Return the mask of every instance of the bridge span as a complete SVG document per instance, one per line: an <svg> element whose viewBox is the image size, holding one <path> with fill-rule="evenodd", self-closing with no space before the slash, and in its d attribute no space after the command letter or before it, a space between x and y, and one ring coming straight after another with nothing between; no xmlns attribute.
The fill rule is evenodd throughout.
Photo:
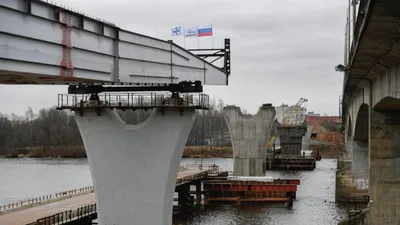
<svg viewBox="0 0 400 225"><path fill-rule="evenodd" d="M43 0L2 0L0 4L0 21L2 21L0 28L0 84L68 84L91 83L130 84L134 83L151 84L177 83L186 80L198 80L207 85L227 85L230 66L230 50L229 41L222 49L218 49L217 56L224 56L226 60L221 68L216 66L170 41L166 41L121 29L114 24L85 14L69 8L57 6Z"/></svg>
<svg viewBox="0 0 400 225"><path fill-rule="evenodd" d="M370 206L367 215L367 224L386 224L397 225L400 220L400 171L399 167L400 149L400 27L400 2L396 0L361 0L352 2L348 14L348 22L346 30L346 43L345 64L337 66L337 70L344 72L342 114L345 131L346 152L344 158L351 163L351 173L355 180L358 191L367 191L370 196Z"/></svg>

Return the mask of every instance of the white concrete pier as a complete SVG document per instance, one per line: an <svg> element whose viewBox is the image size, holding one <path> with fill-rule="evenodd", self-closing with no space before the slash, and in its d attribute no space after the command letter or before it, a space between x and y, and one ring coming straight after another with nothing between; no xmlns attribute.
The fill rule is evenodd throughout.
<svg viewBox="0 0 400 225"><path fill-rule="evenodd" d="M126 125L120 118L114 110L103 110L99 117L93 109L86 109L83 116L76 114L76 119L87 153L93 180L96 191L96 200L98 208L98 220L100 225L121 225L125 224L146 225L170 225L172 221L173 194L180 161L187 138L194 121L194 109L185 109L182 116L178 109L165 109L163 115L158 109L154 109L150 117L144 122L138 125Z"/></svg>

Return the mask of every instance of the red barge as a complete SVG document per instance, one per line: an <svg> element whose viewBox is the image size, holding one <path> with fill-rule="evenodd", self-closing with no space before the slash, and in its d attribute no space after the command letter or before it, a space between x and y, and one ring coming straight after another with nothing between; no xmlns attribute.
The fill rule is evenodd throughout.
<svg viewBox="0 0 400 225"><path fill-rule="evenodd" d="M204 205L215 203L217 204L230 203L236 204L238 205L248 203L283 202L290 202L296 198L297 186L301 184L299 179L274 179L271 177L230 177L217 177L214 179L209 178L203 182L204 200Z"/></svg>

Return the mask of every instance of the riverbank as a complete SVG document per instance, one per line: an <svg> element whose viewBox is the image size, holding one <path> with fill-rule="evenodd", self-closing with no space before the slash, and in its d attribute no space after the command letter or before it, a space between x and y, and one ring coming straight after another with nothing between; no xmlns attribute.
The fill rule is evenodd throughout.
<svg viewBox="0 0 400 225"><path fill-rule="evenodd" d="M0 158L86 158L86 154L85 150L83 146L67 146L63 147L32 148L21 150L15 151L11 154L5 155L0 156ZM233 152L232 147L228 146L223 147L201 146L185 146L182 158L233 158ZM310 150L318 151L322 158L331 158L336 159L341 152L343 146L339 145L329 145L319 144L317 145L310 145Z"/></svg>
<svg viewBox="0 0 400 225"><path fill-rule="evenodd" d="M182 158L232 158L233 156L233 152L232 147L221 147L201 146L185 146L184 151Z"/></svg>
<svg viewBox="0 0 400 225"><path fill-rule="evenodd" d="M47 148L39 147L16 150L9 154L5 155L0 155L0 158L87 158L85 150L83 146L66 146L64 147L45 147ZM199 146L186 146L183 153L182 158L233 158L233 152L231 147L221 147Z"/></svg>
<svg viewBox="0 0 400 225"><path fill-rule="evenodd" d="M83 145L74 145L72 146L65 146L43 147L32 147L21 149L17 149L8 154L4 155L0 155L0 158L87 158L86 153Z"/></svg>

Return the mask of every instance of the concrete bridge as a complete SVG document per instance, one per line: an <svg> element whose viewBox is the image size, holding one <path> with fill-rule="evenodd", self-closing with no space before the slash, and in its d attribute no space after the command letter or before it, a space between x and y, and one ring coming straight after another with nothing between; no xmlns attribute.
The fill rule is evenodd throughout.
<svg viewBox="0 0 400 225"><path fill-rule="evenodd" d="M383 224L398 225L400 218L400 88L400 1L394 0L363 0L359 1L353 1L354 5L349 6L348 17L348 23L346 29L346 41L345 64L337 66L336 70L344 72L342 115L345 129L345 138L346 150L344 158L351 162L351 173L359 190L368 189L371 203L367 216L367 224Z"/></svg>

